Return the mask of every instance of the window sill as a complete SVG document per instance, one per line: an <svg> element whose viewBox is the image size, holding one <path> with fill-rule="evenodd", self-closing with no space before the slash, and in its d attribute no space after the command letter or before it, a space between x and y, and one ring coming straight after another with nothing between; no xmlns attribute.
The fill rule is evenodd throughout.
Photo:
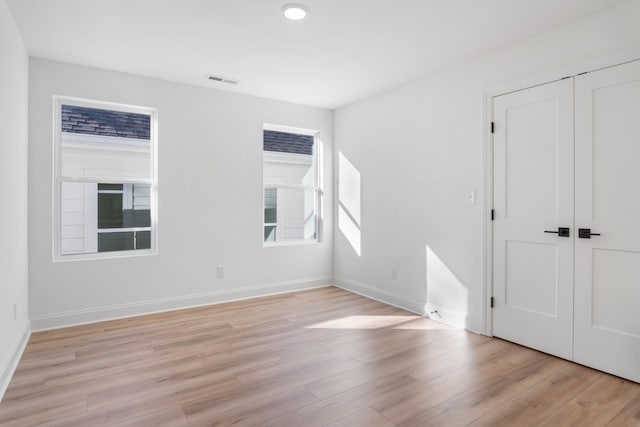
<svg viewBox="0 0 640 427"><path fill-rule="evenodd" d="M132 258L136 257L157 255L157 250L153 249L142 249L138 250L117 251L109 252L92 253L82 254L56 255L53 260L54 263L93 260L111 259L120 258Z"/></svg>
<svg viewBox="0 0 640 427"><path fill-rule="evenodd" d="M313 245L322 243L321 241L315 240L298 240L294 241L290 241L270 242L263 242L263 247L271 247L290 246L309 245Z"/></svg>

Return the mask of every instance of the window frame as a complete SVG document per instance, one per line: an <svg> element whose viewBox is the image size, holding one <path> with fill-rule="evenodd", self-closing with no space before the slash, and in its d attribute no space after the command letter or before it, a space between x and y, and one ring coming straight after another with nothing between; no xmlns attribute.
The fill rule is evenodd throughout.
<svg viewBox="0 0 640 427"><path fill-rule="evenodd" d="M53 95L53 105L52 188L53 199L52 204L52 244L53 262L61 262L131 257L157 255L158 251L158 144L158 112L155 108L66 96ZM150 185L150 208L151 224L150 237L151 243L149 249L130 250L69 254L62 254L61 242L62 234L62 182L78 183L113 184L145 184ZM150 160L150 177L146 179L119 178L114 179L74 177L62 176L62 105L66 105L148 115L150 119L150 138L149 142ZM76 137L73 133L72 139L83 139L102 144L117 141L132 148L141 147L140 141L132 139L85 134Z"/></svg>
<svg viewBox="0 0 640 427"><path fill-rule="evenodd" d="M261 234L263 247L271 247L316 244L322 242L322 220L321 222L323 203L322 176L322 153L320 139L320 132L316 130L264 123L262 129L262 204L261 209L262 221ZM296 185L276 183L269 183L265 182L264 168L265 164L266 152L264 149L264 130L311 136L314 138L312 153L312 166L316 168L314 172L315 178L315 186ZM315 238L311 239L281 240L277 240L278 232L278 223L266 223L264 220L265 196L265 189L270 188L276 189L276 199L280 199L279 189L294 189L314 191L314 202ZM264 231L266 226L276 226L276 241L264 241Z"/></svg>

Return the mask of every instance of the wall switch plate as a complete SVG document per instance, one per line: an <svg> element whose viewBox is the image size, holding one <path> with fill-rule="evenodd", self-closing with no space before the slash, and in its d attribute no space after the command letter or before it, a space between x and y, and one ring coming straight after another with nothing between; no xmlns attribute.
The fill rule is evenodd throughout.
<svg viewBox="0 0 640 427"><path fill-rule="evenodd" d="M392 269L391 270L391 279L396 280L397 278L397 270L398 269L394 268Z"/></svg>
<svg viewBox="0 0 640 427"><path fill-rule="evenodd" d="M13 304L13 319L16 320L17 320L18 316L18 305L15 301Z"/></svg>
<svg viewBox="0 0 640 427"><path fill-rule="evenodd" d="M474 190L472 190L466 193L466 203L471 205L475 204L476 200L476 195Z"/></svg>
<svg viewBox="0 0 640 427"><path fill-rule="evenodd" d="M224 265L221 265L217 266L217 273L216 277L219 278L224 278L225 272L224 273L225 268Z"/></svg>

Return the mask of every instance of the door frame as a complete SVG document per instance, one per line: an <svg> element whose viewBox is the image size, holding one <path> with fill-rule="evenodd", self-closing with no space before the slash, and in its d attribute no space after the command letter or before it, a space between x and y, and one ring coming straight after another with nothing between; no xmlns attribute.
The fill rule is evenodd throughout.
<svg viewBox="0 0 640 427"><path fill-rule="evenodd" d="M493 135L491 131L491 124L494 120L493 113L493 98L510 93L531 88L564 79L574 77L585 72L592 72L640 60L640 49L635 48L615 55L597 58L562 67L540 75L525 77L510 83L498 85L485 89L482 94L483 116L483 179L482 246L483 284L481 293L482 307L482 335L493 336L493 315L491 305L491 298L493 294L493 243L494 228L490 213L493 208L493 174L494 170L493 159Z"/></svg>

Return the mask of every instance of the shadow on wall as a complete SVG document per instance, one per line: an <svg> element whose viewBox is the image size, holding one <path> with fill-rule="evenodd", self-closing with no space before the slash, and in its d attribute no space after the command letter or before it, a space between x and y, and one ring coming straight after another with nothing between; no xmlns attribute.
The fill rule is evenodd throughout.
<svg viewBox="0 0 640 427"><path fill-rule="evenodd" d="M359 258L361 255L361 177L360 173L350 161L340 152L338 155L338 223L339 229L345 237Z"/></svg>
<svg viewBox="0 0 640 427"><path fill-rule="evenodd" d="M439 319L459 327L467 327L466 320L469 310L469 290L456 276L428 244L426 247L426 268L427 298L428 315L435 319ZM431 312L438 309L438 313Z"/></svg>

